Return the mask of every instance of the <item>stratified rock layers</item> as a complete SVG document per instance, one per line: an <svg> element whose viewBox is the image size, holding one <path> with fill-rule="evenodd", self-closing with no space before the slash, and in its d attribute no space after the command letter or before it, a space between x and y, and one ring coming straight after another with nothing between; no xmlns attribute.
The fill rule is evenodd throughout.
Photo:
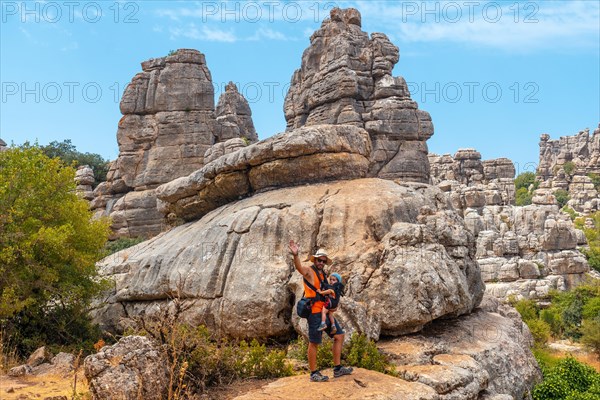
<svg viewBox="0 0 600 400"><path fill-rule="evenodd" d="M433 125L429 113L419 110L416 102L412 101L404 77L392 77L392 69L399 59L399 50L383 33L374 33L370 36L361 30L361 15L356 9L332 9L331 15L311 37L311 44L303 54L301 68L294 72L284 106L288 131L304 126L323 124L344 124L365 128L371 136L373 151L370 158L369 176L428 183L429 178L429 167L426 142L433 134Z"/></svg>
<svg viewBox="0 0 600 400"><path fill-rule="evenodd" d="M138 236L151 237L165 229L163 215L157 211L154 189L159 185L188 174L204 166L204 154L216 143L230 139L245 137L250 143L257 140L248 103L238 92L236 86L230 83L221 97L215 112L212 78L203 54L195 50L182 49L164 58L152 59L142 63L143 71L135 76L125 90L120 106L123 116L119 122L117 137L119 148L119 157L112 163L106 182L100 184L95 191L96 198L91 202L91 208L97 211L97 215L108 215L112 217L114 237L125 236L134 237Z"/></svg>
<svg viewBox="0 0 600 400"><path fill-rule="evenodd" d="M113 255L100 264L102 275L116 279L115 291L96 316L107 327L116 327L119 318L153 312L176 292L193 304L185 317L193 323L207 325L217 333L237 337L274 337L290 335L294 327L302 332L306 328L291 310L295 299L303 295L300 275L296 273L286 248L290 239L299 240L305 255L316 250L316 246L327 248L335 260L334 268L349 284L339 315L347 328L364 332L375 339L382 333L394 335L417 331L425 324L437 318L468 313L480 302L484 289L479 269L474 259L474 240L459 216L450 210L443 194L435 187L370 178L283 189L263 193L221 207L207 214L198 221L181 226L135 247Z"/></svg>

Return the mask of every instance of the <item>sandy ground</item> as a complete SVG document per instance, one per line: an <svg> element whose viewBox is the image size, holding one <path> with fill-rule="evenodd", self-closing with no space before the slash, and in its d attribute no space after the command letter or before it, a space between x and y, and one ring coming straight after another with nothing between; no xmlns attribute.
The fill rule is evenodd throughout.
<svg viewBox="0 0 600 400"><path fill-rule="evenodd" d="M33 375L13 378L6 375L0 375L0 399L4 400L25 399L31 399L42 400L48 397L65 396L70 400L73 394L73 388L74 378L72 373L65 375L57 375L49 374L37 376ZM79 372L77 382L77 394L83 394L82 399L86 399L85 393L89 392L82 372ZM91 399L91 396L86 397Z"/></svg>

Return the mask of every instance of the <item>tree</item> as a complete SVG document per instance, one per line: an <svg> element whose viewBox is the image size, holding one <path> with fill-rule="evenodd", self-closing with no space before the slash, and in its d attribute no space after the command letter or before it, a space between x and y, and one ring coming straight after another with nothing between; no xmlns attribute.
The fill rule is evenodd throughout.
<svg viewBox="0 0 600 400"><path fill-rule="evenodd" d="M531 172L525 172L520 174L516 177L514 181L516 191L517 190L521 189L519 188L525 188L528 192L530 184L531 185L536 183L536 177L535 173Z"/></svg>
<svg viewBox="0 0 600 400"><path fill-rule="evenodd" d="M563 189L559 189L554 192L554 195L557 201L559 208L561 208L565 206L570 199L569 193L565 190Z"/></svg>
<svg viewBox="0 0 600 400"><path fill-rule="evenodd" d="M102 255L101 251L108 237L109 225L105 220L92 220L87 202L78 198L75 192L75 170L57 158L49 159L38 146L23 145L0 153L0 324L18 344L22 353L29 351L40 343L66 345L77 339L84 339L91 326L86 313L91 300L104 286L97 278L95 263Z"/></svg>
<svg viewBox="0 0 600 400"><path fill-rule="evenodd" d="M515 203L518 206L524 206L532 204L532 199L533 195L524 187L520 187L516 192L516 196Z"/></svg>
<svg viewBox="0 0 600 400"><path fill-rule="evenodd" d="M50 158L59 158L66 164L76 167L85 165L89 165L94 170L94 176L96 180L95 185L106 180L106 176L109 168L109 161L98 154L92 153L80 153L68 138L62 142L54 141L45 146L41 146L42 151Z"/></svg>

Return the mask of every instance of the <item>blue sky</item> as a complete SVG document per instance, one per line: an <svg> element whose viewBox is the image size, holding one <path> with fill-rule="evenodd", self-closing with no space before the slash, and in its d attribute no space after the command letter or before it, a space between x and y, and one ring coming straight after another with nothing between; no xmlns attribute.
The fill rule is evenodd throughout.
<svg viewBox="0 0 600 400"><path fill-rule="evenodd" d="M356 1L348 2L284 1L204 2L128 1L50 1L40 2L0 1L0 137L7 142L19 144L27 140L45 144L54 140L71 139L80 151L96 152L111 160L117 157L116 128L121 116L118 103L125 86L141 69L140 62L179 48L196 48L205 54L218 94L231 79L250 102L254 122L261 140L284 130L283 100L293 71L298 68L311 33L318 28L333 6L354 7L361 11L363 31L386 33L400 49L400 60L393 72L405 78L419 107L431 113L436 132L428 142L431 153L454 153L458 148L475 147L485 159L508 156L515 162L518 172L536 169L540 133L549 133L552 138L574 134L588 126L592 131L600 121L600 2L594 1L437 1Z"/></svg>

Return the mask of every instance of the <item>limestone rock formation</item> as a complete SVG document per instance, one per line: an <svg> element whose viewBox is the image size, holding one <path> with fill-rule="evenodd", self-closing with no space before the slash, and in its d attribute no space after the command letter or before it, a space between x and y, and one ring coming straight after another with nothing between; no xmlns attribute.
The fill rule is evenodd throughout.
<svg viewBox="0 0 600 400"><path fill-rule="evenodd" d="M7 145L5 141L1 139L0 140L0 151L3 151L7 149Z"/></svg>
<svg viewBox="0 0 600 400"><path fill-rule="evenodd" d="M435 321L420 333L391 340L387 339L379 342L378 346L396 365L400 378L357 368L352 375L332 380L315 391L307 375L283 378L235 398L239 400L256 399L295 398L297 393L311 392L311 398L324 400L334 398L393 400L397 399L474 400L491 400L522 399L533 384L542 380L536 361L529 350L533 340L527 328L518 317L514 320L494 312L479 310L467 316L451 320ZM325 370L326 374L332 375L331 370Z"/></svg>
<svg viewBox="0 0 600 400"><path fill-rule="evenodd" d="M509 159L503 158L481 161L481 154L473 149L459 149L453 157L448 154L441 155L429 154L428 156L431 167L431 182L437 185L449 194L454 207L461 210L468 208L480 208L487 205L505 205L514 204L515 198L515 188L513 180L515 175L515 169L513 164Z"/></svg>
<svg viewBox="0 0 600 400"><path fill-rule="evenodd" d="M451 320L437 321L419 333L391 340L382 341L378 343L379 348L390 357L397 366L397 370L402 378L429 386L434 389L440 400L453 399L483 399L508 398L521 399L533 385L541 380L541 374L535 359L529 350L534 342L528 329L515 311L512 317L499 310L500 313L478 310L470 315Z"/></svg>
<svg viewBox="0 0 600 400"><path fill-rule="evenodd" d="M371 150L369 137L365 129L349 126L319 125L298 129L291 132L279 134L265 140L229 153L209 163L199 170L189 175L160 186L157 190L157 195L160 200L159 209L166 215L172 215L185 220L198 219L208 212L222 205L260 191L336 179L348 179L365 177L368 169L368 160Z"/></svg>
<svg viewBox="0 0 600 400"><path fill-rule="evenodd" d="M94 200L93 187L91 186L95 183L94 173L91 167L86 165L78 167L76 172L75 179L77 186L76 188L78 195L87 200Z"/></svg>
<svg viewBox="0 0 600 400"><path fill-rule="evenodd" d="M551 190L542 184L535 192L532 206L514 207L515 189L513 181L515 168L509 159L500 159L481 161L481 154L473 149L461 149L454 156L430 154L431 181L447 193L453 206L463 215L467 227L477 240L476 258L481 268L482 278L486 283L486 293L501 299L511 296L536 299L545 297L551 289L565 290L583 279L589 268L584 255L577 250L577 246L586 243L584 233L576 229L568 216L560 212Z"/></svg>
<svg viewBox="0 0 600 400"><path fill-rule="evenodd" d="M302 56L302 65L293 75L290 88L286 97L284 107L288 130L319 124L335 124L352 125L364 128L369 132L373 145L373 151L370 158L369 175L385 178L396 178L427 183L429 179L429 171L426 140L433 136L433 126L430 115L426 112L418 109L417 103L411 100L409 90L403 77L392 77L392 69L399 59L399 50L383 33L374 33L370 36L361 30L361 16L358 10L333 8L329 17L311 37L311 43Z"/></svg>
<svg viewBox="0 0 600 400"><path fill-rule="evenodd" d="M537 171L538 179L545 183L545 187L553 192L560 189L568 191L571 199L567 205L579 212L587 214L600 209L600 195L591 178L592 174L600 178L600 124L590 137L589 129L581 131L576 135L562 137L557 140L550 140L549 134L542 134L540 141L540 153L539 166Z"/></svg>
<svg viewBox="0 0 600 400"><path fill-rule="evenodd" d="M480 302L484 289L479 269L474 260L474 240L459 216L450 209L442 192L432 186L369 178L318 184L269 191L222 206L197 221L180 226L155 238L107 258L100 265L101 275L114 278L117 286L95 317L106 327L116 329L120 318L155 312L166 305L171 294L178 290L187 303L194 303L185 316L191 323L204 324L217 333L237 337L288 337L295 326L298 331L306 330L293 311L293 303L303 295L301 281L287 253L287 242L292 238L299 241L305 254L315 251L317 246L327 248L335 258L334 268L348 281L347 293L338 315L349 330L364 332L376 339L380 334L395 335L417 331L434 319L468 313ZM342 129L361 131L353 127L336 127Z"/></svg>
<svg viewBox="0 0 600 400"><path fill-rule="evenodd" d="M248 103L237 91L236 86L230 83L221 97L215 111L212 79L203 54L196 50L182 49L169 56L142 62L142 72L137 74L126 88L121 103L121 111L124 115L119 122L117 137L119 148L119 156L111 165L106 181L96 187L91 207L97 214L112 216L114 237L127 236L153 236L165 229L165 222L162 214L157 211L154 189L162 184L195 171L205 165L204 156L208 149L216 143L238 137L245 137L250 143L257 140Z"/></svg>
<svg viewBox="0 0 600 400"><path fill-rule="evenodd" d="M166 360L164 356L151 342L148 338L141 336L126 336L113 346L105 346L97 353L86 357L84 361L84 372L89 384L90 391L95 399L111 400L130 399L161 400L165 397L169 381Z"/></svg>

